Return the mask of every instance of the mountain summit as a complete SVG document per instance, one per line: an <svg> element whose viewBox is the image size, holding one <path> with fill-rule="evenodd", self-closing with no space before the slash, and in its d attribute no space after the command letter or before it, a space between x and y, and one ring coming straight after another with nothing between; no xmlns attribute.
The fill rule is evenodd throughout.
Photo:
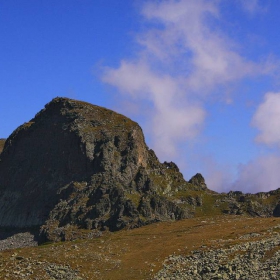
<svg viewBox="0 0 280 280"><path fill-rule="evenodd" d="M115 231L124 228L132 228L163 220L178 220L195 216L220 214L224 213L231 214L259 216L279 216L279 190L265 194L245 195L240 192L231 192L227 194L218 194L208 189L201 174L196 174L187 183L174 162L160 163L153 151L147 147L142 131L139 125L126 117L107 109L87 103L66 98L55 98L32 119L15 130L6 140L1 140L5 147L0 155L0 228L38 228L41 242L52 240L68 240L75 239L78 229Z"/></svg>
<svg viewBox="0 0 280 280"><path fill-rule="evenodd" d="M168 194L190 187L199 188L184 181L182 174L174 163L160 163L152 150L146 146L142 131L138 124L126 117L110 110L83 102L64 98L55 98L31 120L17 128L6 141L0 160L0 226L21 228L26 227L42 226L41 231L47 239L52 239L51 234L59 232L60 237L66 228L77 227L115 230L127 227L135 227L156 221L170 219L180 219L192 216L189 210L168 198Z"/></svg>

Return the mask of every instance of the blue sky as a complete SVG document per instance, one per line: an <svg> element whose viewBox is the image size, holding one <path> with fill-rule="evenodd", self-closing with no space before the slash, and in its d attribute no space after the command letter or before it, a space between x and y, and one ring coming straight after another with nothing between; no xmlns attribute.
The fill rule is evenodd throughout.
<svg viewBox="0 0 280 280"><path fill-rule="evenodd" d="M279 81L280 65L280 2L275 0L262 1L252 0L213 1L203 0L134 0L59 0L30 0L26 1L10 0L0 2L0 138L6 138L21 124L29 120L54 97L61 96L82 100L118 111L137 121L143 128L148 146L155 150L160 160L175 161L187 180L198 171L203 174L209 187L218 191L241 190L245 192L266 191L280 187L280 85Z"/></svg>

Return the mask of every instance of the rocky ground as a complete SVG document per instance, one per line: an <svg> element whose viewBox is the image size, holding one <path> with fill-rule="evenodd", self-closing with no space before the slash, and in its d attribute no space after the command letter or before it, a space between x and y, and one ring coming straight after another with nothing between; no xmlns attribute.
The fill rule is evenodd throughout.
<svg viewBox="0 0 280 280"><path fill-rule="evenodd" d="M35 258L29 257L28 258L21 256L16 251L9 257L9 262L13 262L13 270L10 269L5 260L0 261L0 270L3 274L4 278L2 279L31 279L31 278L36 280L47 279L51 280L55 279L76 280L80 280L84 279L78 276L78 271L71 269L69 265L61 265L44 261L39 261ZM5 250L33 247L38 246L38 244L36 236L30 232L0 232L0 251L7 251ZM35 270L40 270L45 272L45 275L40 275L40 277L33 276Z"/></svg>
<svg viewBox="0 0 280 280"><path fill-rule="evenodd" d="M29 279L40 280L44 279L53 280L83 280L83 278L78 276L78 271L72 269L68 266L59 265L51 263L38 261L34 260L31 258L24 258L16 255L15 253L11 259L14 261L14 270L5 269L5 265L1 264L0 266L0 270L4 272L4 279ZM38 277L33 276L35 270L41 270L45 271L45 274Z"/></svg>
<svg viewBox="0 0 280 280"><path fill-rule="evenodd" d="M8 258L1 258L0 263L0 271L1 279L6 280L22 279L27 280L27 279L40 280L44 279L49 280L78 280L93 279L90 277L82 273L78 267L74 269L68 263L61 263L60 259L61 255L70 251L78 253L71 257L74 262L83 262L83 260L87 258L88 254L79 254L79 251L85 246L74 245L69 248L64 247L65 251L63 254L60 250L56 252L55 245L51 247L52 256L52 261L46 259L41 256L39 250L36 254L32 253L28 256L21 254L21 250L13 251ZM105 260L102 254L92 252L89 257L99 260L104 260L104 264L109 263L118 266L118 261L109 260L107 257ZM102 276L98 270L93 273L97 276L94 279L107 279L102 277ZM94 269L93 265L92 269Z"/></svg>
<svg viewBox="0 0 280 280"><path fill-rule="evenodd" d="M238 191L218 194L208 189L203 176L198 173L187 182L174 162L160 163L154 152L147 147L141 127L126 117L110 110L80 101L63 98L55 98L31 120L17 128L7 139L0 139L0 279L77 279L112 279L117 280L130 279L279 279L279 241L280 189L266 193L246 194Z"/></svg>
<svg viewBox="0 0 280 280"><path fill-rule="evenodd" d="M35 235L29 232L10 233L9 235L6 234L2 232L0 235L0 251L11 249L19 248L28 247L38 246L38 241L37 243Z"/></svg>
<svg viewBox="0 0 280 280"><path fill-rule="evenodd" d="M239 279L248 280L254 279L271 280L280 280L280 233L272 231L269 237L256 241L250 241L228 247L215 250L209 250L206 248L192 252L192 254L186 256L178 255L171 255L163 263L164 268L157 273L154 279L176 279L197 280L220 279L226 279L235 280ZM257 233L251 233L240 237L239 239L246 240L252 238L258 237L261 235ZM273 229L279 229L280 225Z"/></svg>
<svg viewBox="0 0 280 280"><path fill-rule="evenodd" d="M132 230L123 230L115 233L105 232L99 237L95 234L89 235L90 231L83 233L88 235L87 239L68 242L49 243L38 247L31 233L17 233L0 242L0 279L61 280L80 280L109 279L120 280L127 279L131 280L148 279L192 279L196 280L219 279L262 279L280 280L280 220L276 218L248 218L233 216L221 216L219 217L206 217L173 222L159 223Z"/></svg>

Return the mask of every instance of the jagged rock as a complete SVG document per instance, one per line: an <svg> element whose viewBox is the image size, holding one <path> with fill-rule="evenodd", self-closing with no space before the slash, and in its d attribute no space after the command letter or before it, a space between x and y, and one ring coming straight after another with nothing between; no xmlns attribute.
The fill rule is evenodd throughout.
<svg viewBox="0 0 280 280"><path fill-rule="evenodd" d="M193 206L202 206L203 202L202 204L202 198L198 196L194 197L192 196L190 196L186 198L186 200L188 203L189 204Z"/></svg>
<svg viewBox="0 0 280 280"><path fill-rule="evenodd" d="M244 214L249 215L255 217L255 216L264 217L269 217L274 215L275 208L280 196L280 189L272 191L265 193L261 192L256 194L244 194L239 191L230 191L227 195L222 201L227 203L228 208L223 211L224 213L229 214L240 215Z"/></svg>
<svg viewBox="0 0 280 280"><path fill-rule="evenodd" d="M194 185L195 186L199 187L199 188L204 190L207 189L207 185L206 185L204 177L199 173L198 173L192 177L189 181L189 183Z"/></svg>
<svg viewBox="0 0 280 280"><path fill-rule="evenodd" d="M139 125L126 117L110 110L83 102L64 98L55 98L31 120L15 130L6 141L2 139L0 143L5 144L0 157L0 227L20 229L30 227L38 227L40 242L51 240L55 241L75 239L79 237L79 229L87 229L92 231L109 230L113 231L125 228L133 228L159 221L193 217L196 213L210 215L212 210L217 214L248 214L252 216L277 216L279 211L276 206L280 198L280 189L267 193L261 193L254 195L235 192L220 195L207 189L203 176L198 173L186 182L175 163L171 162L160 163L153 150L147 148L142 131Z"/></svg>
<svg viewBox="0 0 280 280"><path fill-rule="evenodd" d="M67 232L74 232L76 228L101 229L117 230L126 227L134 227L160 220L185 218L191 216L187 208L181 208L173 201L163 196L192 186L184 180L177 166L173 162L161 164L153 151L147 148L142 131L138 124L127 118L110 110L86 103L65 98L55 98L29 122L24 124L14 131L6 141L5 147L0 157L0 227L15 227L19 228L41 226L41 241L72 239Z"/></svg>

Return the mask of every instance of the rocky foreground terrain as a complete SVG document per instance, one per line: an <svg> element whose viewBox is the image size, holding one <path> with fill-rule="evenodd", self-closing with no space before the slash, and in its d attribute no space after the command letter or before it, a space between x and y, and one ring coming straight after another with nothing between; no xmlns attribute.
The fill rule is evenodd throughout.
<svg viewBox="0 0 280 280"><path fill-rule="evenodd" d="M209 190L202 175L198 173L186 181L174 162L160 163L153 151L147 147L142 131L139 125L126 117L110 110L80 101L64 98L55 98L32 119L18 128L6 139L0 139L0 250L2 250L0 262L0 279L185 279L279 279L279 239L280 189L265 193L247 194L240 192L218 193Z"/></svg>
<svg viewBox="0 0 280 280"><path fill-rule="evenodd" d="M156 223L132 230L123 230L115 232L104 232L98 237L89 235L87 239L46 244L41 246L6 250L0 252L0 279L76 279L114 279L118 280L129 279L269 279L278 280L280 275L279 257L280 247L280 220L275 218L253 218L241 216L216 216L212 217L191 218L186 220Z"/></svg>
<svg viewBox="0 0 280 280"><path fill-rule="evenodd" d="M280 237L279 233L270 236L258 241L251 241L236 245L233 245L228 248L222 248L214 250L204 251L197 250L193 251L191 255L173 255L167 258L164 263L164 268L157 273L154 279L187 279L191 280L210 279L279 279L280 275L280 270L279 266L280 260L280 250L279 252ZM257 233L252 233L239 238L244 239L261 235Z"/></svg>

